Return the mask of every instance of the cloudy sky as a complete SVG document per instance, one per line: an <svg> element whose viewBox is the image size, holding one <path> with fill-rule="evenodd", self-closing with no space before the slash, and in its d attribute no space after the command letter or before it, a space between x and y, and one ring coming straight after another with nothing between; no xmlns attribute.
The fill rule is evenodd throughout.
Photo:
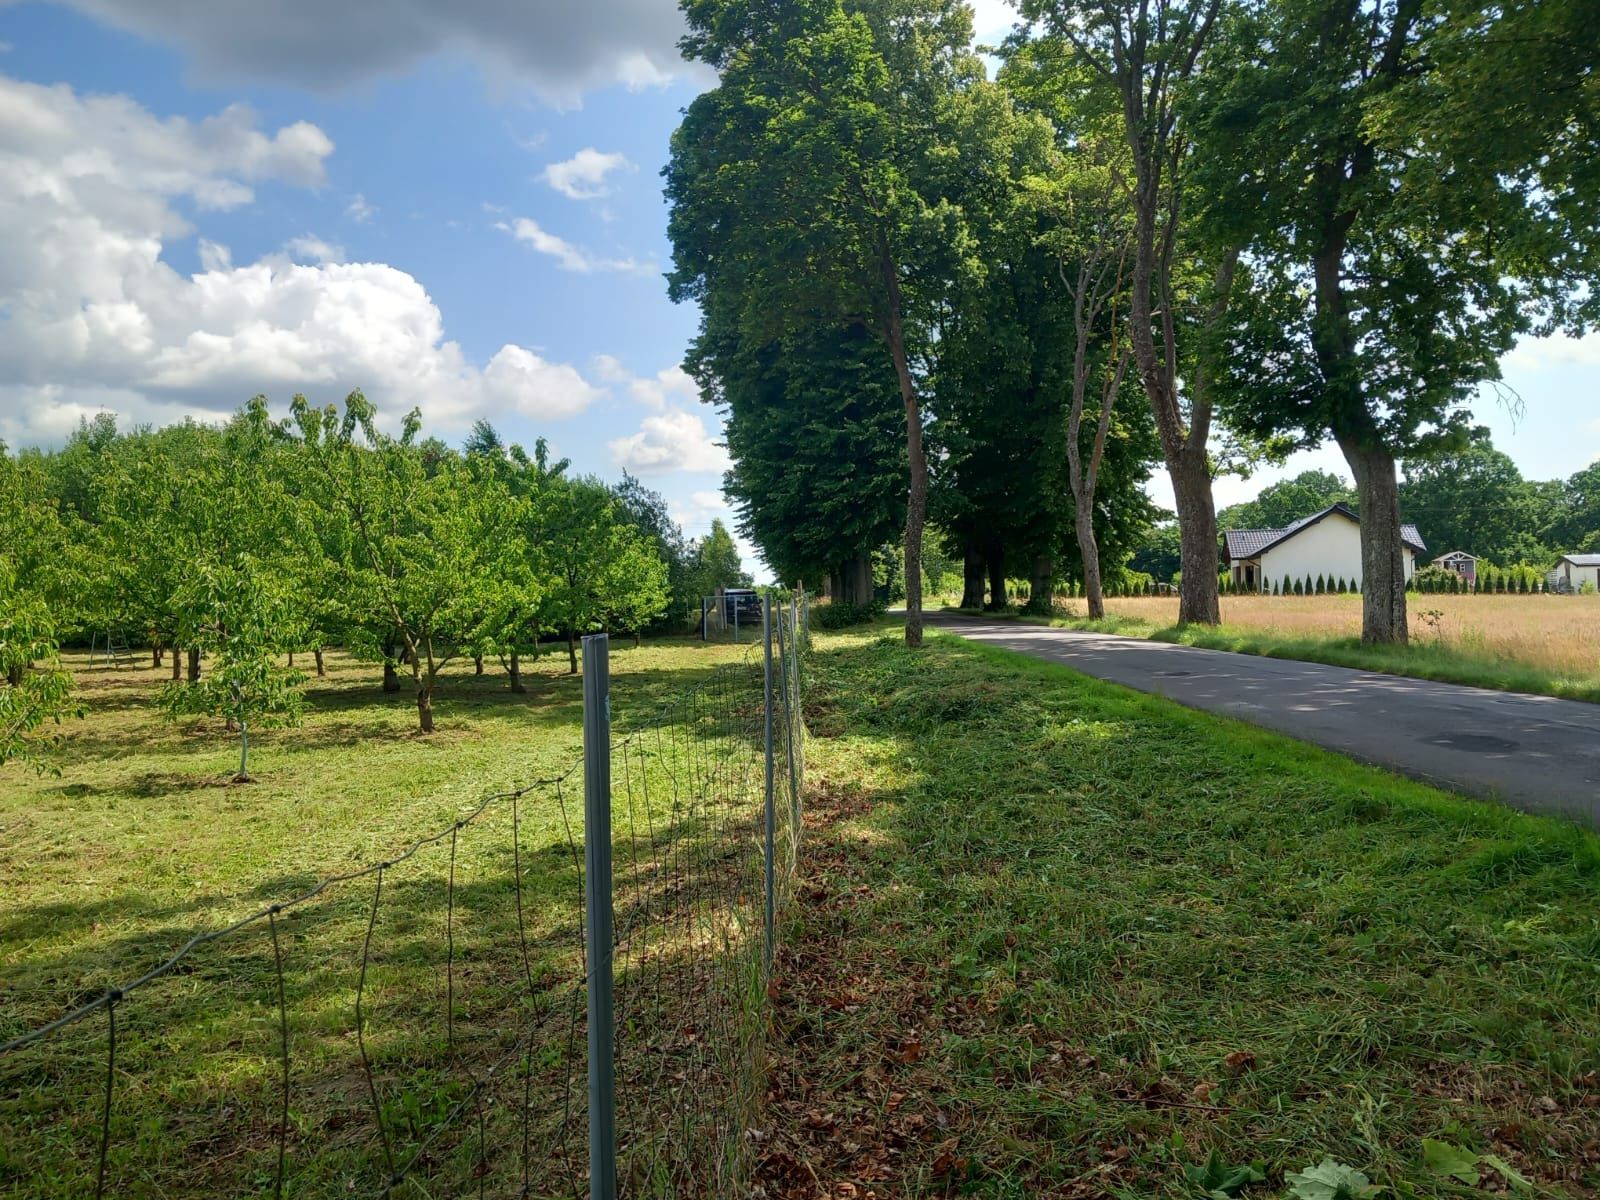
<svg viewBox="0 0 1600 1200"><path fill-rule="evenodd" d="M313 0L65 0L59 3L0 3L0 437L13 445L58 443L82 416L109 408L132 422L226 415L260 391L282 412L296 390L325 403L358 386L391 418L420 405L427 430L455 439L479 416L525 443L542 434L580 469L615 478L625 467L664 493L688 531L700 534L724 508L719 423L678 367L697 314L667 302L662 274L669 259L659 175L679 112L707 79L677 59L678 18L673 0L364 0L359 5ZM1600 454L1600 341L1523 347L1505 365L1527 408L1521 419L1486 403L1499 442L1534 476L1568 475ZM1010 20L1003 0L978 3L979 40L998 38Z"/></svg>

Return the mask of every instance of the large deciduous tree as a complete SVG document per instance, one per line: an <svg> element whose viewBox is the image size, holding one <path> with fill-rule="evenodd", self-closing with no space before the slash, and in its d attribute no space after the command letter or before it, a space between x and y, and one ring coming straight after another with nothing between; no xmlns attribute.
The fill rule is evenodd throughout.
<svg viewBox="0 0 1600 1200"><path fill-rule="evenodd" d="M739 530L752 541L780 579L831 584L834 599L864 605L870 603L871 555L903 529L906 505L904 418L896 378L875 335L862 327L817 326L763 343L747 339L724 310L707 308L707 318L685 365L701 384L703 397L723 409L726 440L732 464L724 478L724 490L736 510ZM696 598L708 594L707 581L700 579Z"/></svg>
<svg viewBox="0 0 1600 1200"><path fill-rule="evenodd" d="M1252 529L1281 529L1295 521L1314 514L1336 503L1346 503L1358 507L1358 498L1347 480L1333 473L1314 469L1264 487L1255 499L1230 506L1219 514L1219 526L1225 530Z"/></svg>
<svg viewBox="0 0 1600 1200"><path fill-rule="evenodd" d="M1129 336L1133 362L1152 410L1177 509L1183 557L1179 621L1214 624L1220 620L1216 558L1217 535L1210 449L1213 407L1209 332L1225 313L1238 255L1236 245L1197 239L1184 202L1185 180L1192 166L1191 141L1179 102L1182 90L1200 70L1223 6L1222 0L1022 0L1021 9L1060 53L1096 73L1120 107L1131 177L1132 251L1128 277Z"/></svg>
<svg viewBox="0 0 1600 1200"><path fill-rule="evenodd" d="M1096 535L1097 492L1114 414L1130 355L1125 318L1129 262L1133 239L1128 147L1108 102L1110 89L1095 88L1091 70L1077 63L1066 69L1047 52L1041 62L1036 44L1021 46L1002 78L1051 119L1059 142L1048 172L1030 181L1029 195L1043 223L1037 240L1051 252L1070 321L1066 350L1070 357L1064 440L1084 598L1091 619L1104 617L1099 544Z"/></svg>
<svg viewBox="0 0 1600 1200"><path fill-rule="evenodd" d="M1539 164L1567 133L1566 123L1495 119L1486 148L1462 123L1474 107L1497 108L1481 90L1468 46L1492 54L1505 30L1501 8L1459 6L1463 20L1416 0L1371 6L1355 0L1281 0L1249 9L1230 25L1196 103L1208 216L1219 236L1247 243L1248 288L1234 304L1225 385L1232 414L1257 432L1290 432L1311 443L1331 433L1354 473L1362 509L1363 641L1401 644L1408 638L1396 460L1456 450L1470 433L1468 405L1481 382L1498 378L1498 361L1519 335L1580 318L1573 287L1593 268L1595 230L1573 220L1574 209L1553 193ZM1566 112L1593 81L1578 80Z"/></svg>
<svg viewBox="0 0 1600 1200"><path fill-rule="evenodd" d="M971 128L960 112L971 92L986 87L981 62L970 52L971 12L956 0L811 0L756 6L737 0L684 0L690 29L683 50L720 71L720 84L694 100L675 136L667 180L675 263L671 295L717 307L730 295L740 328L757 345L821 325L859 325L879 337L894 371L903 409L908 478L904 536L908 645L919 645L922 637L922 542L929 493L920 359L929 349L936 309L951 274L978 266L960 208L941 191L951 183L939 170Z"/></svg>
<svg viewBox="0 0 1600 1200"><path fill-rule="evenodd" d="M1457 452L1405 463L1400 490L1405 515L1419 527L1425 541L1439 553L1462 550L1500 565L1523 563L1539 564L1555 556L1539 537L1556 516L1551 495L1525 479L1513 461L1481 436Z"/></svg>

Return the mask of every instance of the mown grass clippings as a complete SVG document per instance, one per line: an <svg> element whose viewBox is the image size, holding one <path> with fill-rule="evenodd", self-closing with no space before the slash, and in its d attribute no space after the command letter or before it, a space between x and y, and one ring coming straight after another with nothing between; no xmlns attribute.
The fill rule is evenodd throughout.
<svg viewBox="0 0 1600 1200"><path fill-rule="evenodd" d="M1502 1161L1548 1195L1578 1197L1600 1190L1600 840L1571 826L1444 794L1268 733L1084 678L1063 668L939 635L914 653L883 628L826 639L813 664L811 698L834 718L812 744L805 855L784 959L759 1177L769 1196L1191 1197L1195 1171L1261 1162L1264 1182L1237 1181L1241 1197L1281 1195L1330 1158L1398 1197L1472 1194L1427 1169L1424 1138ZM948 719L981 696L994 702L982 719Z"/></svg>

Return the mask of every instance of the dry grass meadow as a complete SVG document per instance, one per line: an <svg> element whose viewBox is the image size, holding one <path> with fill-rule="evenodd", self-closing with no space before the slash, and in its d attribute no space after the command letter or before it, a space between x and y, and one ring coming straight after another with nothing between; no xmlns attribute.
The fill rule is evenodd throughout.
<svg viewBox="0 0 1600 1200"><path fill-rule="evenodd" d="M1580 676L1600 674L1600 596L1515 596L1415 595L1409 599L1412 638L1468 654L1506 660L1561 674ZM1337 639L1360 637L1362 603L1356 594L1309 597L1222 597L1223 625L1232 629L1292 639ZM1176 624L1178 602L1176 596L1107 599L1107 613L1162 628ZM1060 601L1065 615L1083 616L1083 601Z"/></svg>
<svg viewBox="0 0 1600 1200"><path fill-rule="evenodd" d="M1572 677L1600 675L1600 596L1515 596L1417 595L1409 599L1412 638L1470 655L1505 660ZM1361 603L1357 594L1313 597L1222 597L1223 625L1280 638L1308 639L1360 637ZM1177 623L1177 597L1108 599L1107 612L1162 628ZM1082 616L1083 601L1064 601L1067 608Z"/></svg>
<svg viewBox="0 0 1600 1200"><path fill-rule="evenodd" d="M1358 594L1302 597L1222 597L1222 626L1177 626L1177 597L1109 598L1104 621L1089 621L1084 600L1057 597L1051 623L1064 627L1186 643L1207 648L1310 661L1495 689L1536 693L1600 703L1600 597L1529 595L1480 596L1416 595L1410 597L1411 639L1408 647L1373 647L1360 644L1361 602ZM955 597L947 597L945 607L955 607Z"/></svg>

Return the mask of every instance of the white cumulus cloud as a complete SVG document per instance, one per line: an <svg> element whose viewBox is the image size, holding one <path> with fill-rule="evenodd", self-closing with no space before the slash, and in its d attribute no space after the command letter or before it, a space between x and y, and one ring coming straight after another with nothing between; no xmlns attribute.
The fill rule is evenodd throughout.
<svg viewBox="0 0 1600 1200"><path fill-rule="evenodd" d="M302 122L265 132L249 110L236 105L202 121L157 117L125 97L80 95L66 87L42 87L0 77L0 383L0 427L12 443L52 439L82 416L108 408L138 420L167 421L198 413L227 414L256 392L308 391L320 401L361 386L386 413L422 406L432 428L448 431L508 409L534 417L570 416L601 394L572 367L551 363L518 346L505 346L480 370L445 333L442 314L417 278L383 263L342 263L339 248L309 235L254 263L236 264L227 246L197 237L201 271L188 276L173 269L163 254L169 243L197 235L181 205L200 211L246 203L259 183L318 186L333 144L318 127Z"/></svg>
<svg viewBox="0 0 1600 1200"><path fill-rule="evenodd" d="M967 0L973 9L975 40L981 44L994 45L1001 41L1022 18L1010 0Z"/></svg>
<svg viewBox="0 0 1600 1200"><path fill-rule="evenodd" d="M285 245L285 249L295 260L309 260L316 263L335 263L344 261L345 253L343 247L311 234L305 234L290 239Z"/></svg>
<svg viewBox="0 0 1600 1200"><path fill-rule="evenodd" d="M635 434L611 440L608 446L616 463L634 474L653 475L680 471L693 472L720 472L726 470L730 464L725 448L717 443L698 414L682 410L670 410L663 413L646 417Z"/></svg>
<svg viewBox="0 0 1600 1200"><path fill-rule="evenodd" d="M666 408L670 399L674 397L685 400L699 399L699 386L679 365L663 368L650 377L635 376L615 357L608 355L597 355L593 362L594 373L605 383L625 387L632 398L647 407L660 411Z"/></svg>
<svg viewBox="0 0 1600 1200"><path fill-rule="evenodd" d="M581 273L608 271L627 273L651 273L654 268L631 257L611 258L596 255L546 230L535 219L519 217L510 222L500 221L495 223L495 228L507 233L539 253L553 258L561 269Z"/></svg>
<svg viewBox="0 0 1600 1200"><path fill-rule="evenodd" d="M1579 338L1558 334L1543 338L1523 337L1502 361L1504 368L1538 371L1570 366L1591 367L1600 366L1600 332L1593 332Z"/></svg>
<svg viewBox="0 0 1600 1200"><path fill-rule="evenodd" d="M573 200L592 200L610 195L614 189L607 181L607 177L617 172L638 170L636 166L621 153L605 153L590 146L580 150L569 159L547 165L542 174L544 181L555 190Z"/></svg>

